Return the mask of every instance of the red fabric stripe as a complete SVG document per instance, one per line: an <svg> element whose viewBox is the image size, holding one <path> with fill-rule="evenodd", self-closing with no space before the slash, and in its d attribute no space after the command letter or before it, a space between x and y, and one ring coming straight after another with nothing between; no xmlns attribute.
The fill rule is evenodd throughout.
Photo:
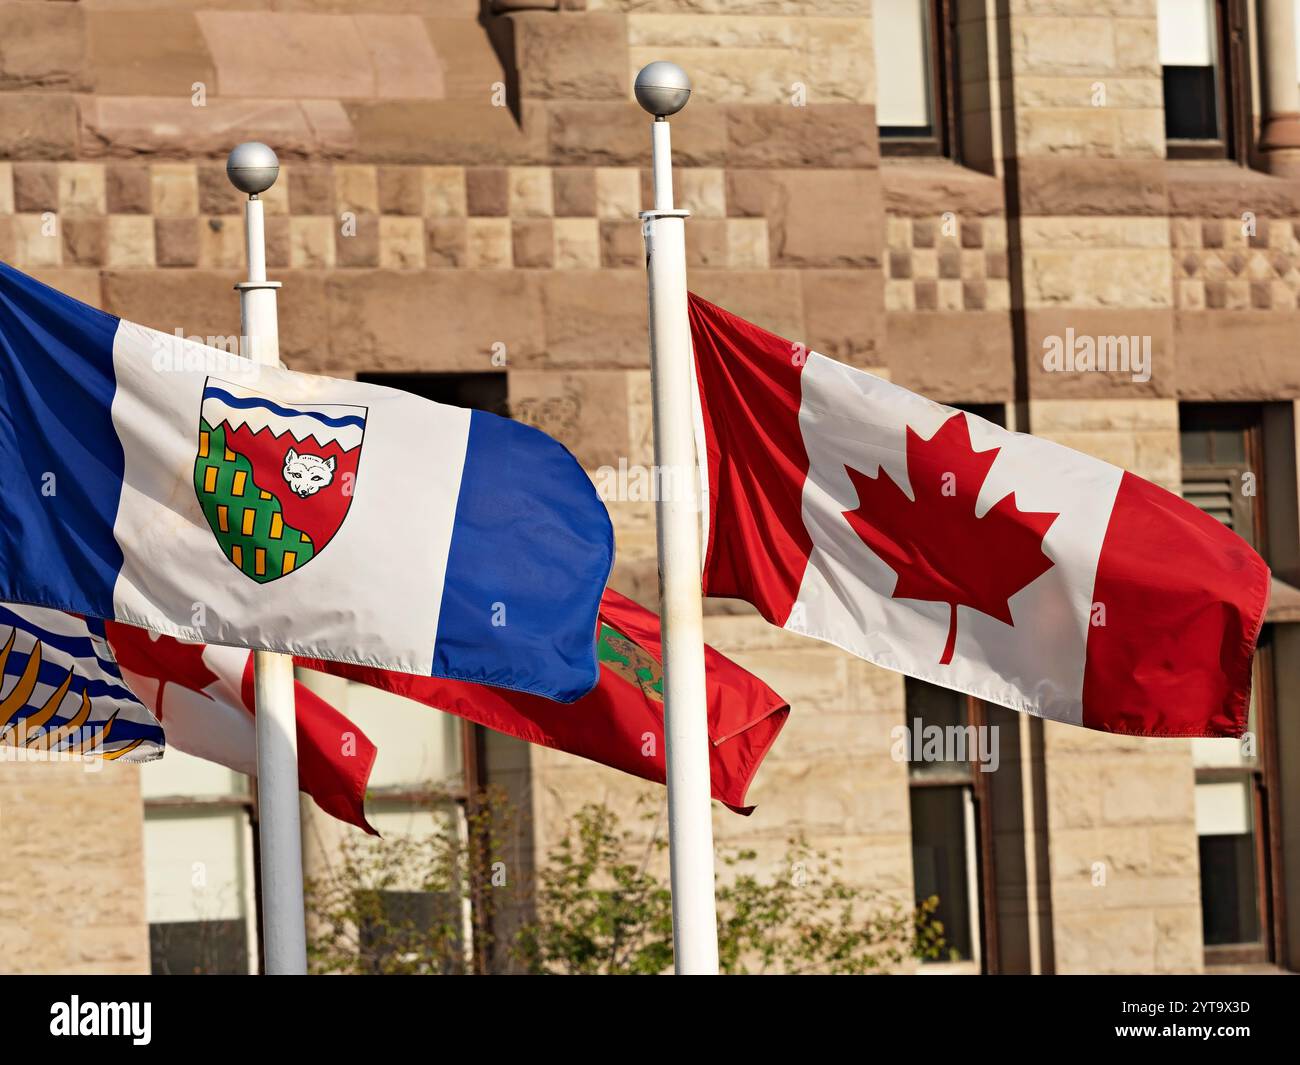
<svg viewBox="0 0 1300 1065"><path fill-rule="evenodd" d="M359 728L332 706L301 683L295 682L300 789L309 795L323 811L340 820L358 827L373 835L379 834L365 818L364 798L378 749ZM255 714L255 702L253 670L254 655L249 653L241 686L241 697L249 714Z"/></svg>
<svg viewBox="0 0 1300 1065"><path fill-rule="evenodd" d="M1251 679L1251 662L1267 602L1270 572L1262 559L1238 536L1190 503L1129 473L1124 473L1104 540L1092 600L1105 607L1105 625L1090 625L1083 693L1083 724L1090 728L1132 735L1199 737L1237 737L1246 727Z"/></svg>
<svg viewBox="0 0 1300 1065"><path fill-rule="evenodd" d="M398 694L522 740L575 754L648 780L664 784L666 773L662 704L649 699L636 686L602 667L598 685L590 694L567 706L532 694L432 677L392 672L359 665L298 658L299 665L340 676ZM707 645L706 660L712 796L738 812L749 813L745 798L748 786L788 716L789 705L764 683ZM607 588L599 615L662 662L658 616Z"/></svg>
<svg viewBox="0 0 1300 1065"><path fill-rule="evenodd" d="M806 350L691 294L689 309L706 443L710 496L709 541L706 546L703 579L705 595L746 599L770 622L784 626L796 600L813 544L802 519L802 495L810 464L799 424L802 371Z"/></svg>

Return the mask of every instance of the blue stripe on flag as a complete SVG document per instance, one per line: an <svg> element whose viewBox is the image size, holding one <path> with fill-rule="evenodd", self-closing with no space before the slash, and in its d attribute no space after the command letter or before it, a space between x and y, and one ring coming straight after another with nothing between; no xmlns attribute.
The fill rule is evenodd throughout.
<svg viewBox="0 0 1300 1065"><path fill-rule="evenodd" d="M113 588L124 557L113 535L124 470L124 454L110 415L114 392L113 343L119 320L44 285L0 262L0 462L0 600L26 602L113 617Z"/></svg>
<svg viewBox="0 0 1300 1065"><path fill-rule="evenodd" d="M165 737L164 730L158 726L119 717L114 723L108 739L108 749L113 750L122 741L128 741L136 739L140 739L165 747ZM67 722L57 722L62 724Z"/></svg>
<svg viewBox="0 0 1300 1065"><path fill-rule="evenodd" d="M57 649L73 657L95 660L104 671L117 674L116 663L100 656L95 641L89 637L81 637L52 632L36 624L30 619L15 612L0 603L0 625L13 627L26 632L46 645ZM104 633L102 620L94 619L99 628L96 634L102 637ZM86 628L91 629L91 619L85 619Z"/></svg>
<svg viewBox="0 0 1300 1065"><path fill-rule="evenodd" d="M336 417L313 411L286 407L261 397L237 397L225 390L213 385L206 385L202 399L215 398L219 399L228 406L238 409L264 408L282 417L306 416L315 419L328 426L337 428L351 425L364 429L365 420L357 415Z"/></svg>
<svg viewBox="0 0 1300 1065"><path fill-rule="evenodd" d="M78 696L85 690L93 700L105 697L135 703L141 702L128 687L97 679L89 679L79 672L75 663L71 663L73 678L69 691ZM37 671L37 682L56 687L62 683L69 670L69 665L43 659ZM21 675L30 657L30 652L21 652L15 649L5 665L3 677L14 678Z"/></svg>
<svg viewBox="0 0 1300 1065"><path fill-rule="evenodd" d="M432 667L434 675L528 691L569 703L591 690L597 680L595 633L598 607L613 561L613 532L608 513L580 465L561 444L532 427L473 410L448 561Z"/></svg>
<svg viewBox="0 0 1300 1065"><path fill-rule="evenodd" d="M108 750L114 750L121 741L140 739L165 747L165 731L159 726L123 717L119 715L113 723L108 740ZM94 707L89 720L81 728L95 730L90 735L94 736L101 730L112 715L114 709ZM70 715L56 715L43 726L46 734L67 724L72 719ZM14 725L26 718L35 708L28 707L26 712L14 718ZM73 742L71 736L66 742Z"/></svg>

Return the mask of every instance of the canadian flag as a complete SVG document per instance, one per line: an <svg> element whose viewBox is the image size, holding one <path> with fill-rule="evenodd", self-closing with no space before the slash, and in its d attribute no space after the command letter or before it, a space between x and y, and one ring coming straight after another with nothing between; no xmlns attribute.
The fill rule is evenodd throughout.
<svg viewBox="0 0 1300 1065"><path fill-rule="evenodd" d="M932 401L780 338L692 294L689 307L695 357L698 441L704 490L704 594L748 600L772 623L831 643L878 665L1042 717L1110 732L1154 736L1239 736L1246 726L1254 651L1271 581L1266 563L1239 537L1193 505L1129 472L1049 441L1013 432Z"/></svg>

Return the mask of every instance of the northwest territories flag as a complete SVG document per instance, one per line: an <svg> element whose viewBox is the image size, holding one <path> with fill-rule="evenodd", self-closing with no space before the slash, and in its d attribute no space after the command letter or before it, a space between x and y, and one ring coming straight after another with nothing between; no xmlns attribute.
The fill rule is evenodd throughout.
<svg viewBox="0 0 1300 1065"><path fill-rule="evenodd" d="M1239 736L1246 725L1253 655L1269 592L1269 569L1245 541L1189 502L1116 467L1049 441L1011 432L781 339L693 295L690 304L706 507L705 593L748 600L772 623L821 639L877 664L1022 711L1103 731L1150 736Z"/></svg>
<svg viewBox="0 0 1300 1065"><path fill-rule="evenodd" d="M512 688L567 702L590 690L598 678L594 635L598 607L614 554L608 513L579 465L560 444L534 429L486 413L447 406L384 387L300 374L266 366L125 321L82 304L0 263L0 598L113 619L195 642L259 648Z"/></svg>

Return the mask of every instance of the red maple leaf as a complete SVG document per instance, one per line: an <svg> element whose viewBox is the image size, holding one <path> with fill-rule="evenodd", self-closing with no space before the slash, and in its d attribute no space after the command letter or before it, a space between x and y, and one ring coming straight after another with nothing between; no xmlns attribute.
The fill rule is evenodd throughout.
<svg viewBox="0 0 1300 1065"><path fill-rule="evenodd" d="M106 634L117 662L123 668L138 675L155 679L159 682L153 709L156 717L161 722L164 689L169 682L210 698L203 690L219 677L203 663L204 645L185 643L167 635L155 635L146 630L112 621L105 621Z"/></svg>
<svg viewBox="0 0 1300 1065"><path fill-rule="evenodd" d="M846 471L858 494L859 507L843 514L859 537L898 575L892 598L948 603L951 621L940 664L950 664L955 647L958 606L966 606L1014 626L1008 599L1055 564L1042 550L1042 540L1058 514L1019 511L1012 492L977 518L976 504L981 488L1000 449L974 452L965 415L952 415L927 442L909 426L906 431L907 470L913 498L909 498L882 469L874 479L846 465Z"/></svg>

